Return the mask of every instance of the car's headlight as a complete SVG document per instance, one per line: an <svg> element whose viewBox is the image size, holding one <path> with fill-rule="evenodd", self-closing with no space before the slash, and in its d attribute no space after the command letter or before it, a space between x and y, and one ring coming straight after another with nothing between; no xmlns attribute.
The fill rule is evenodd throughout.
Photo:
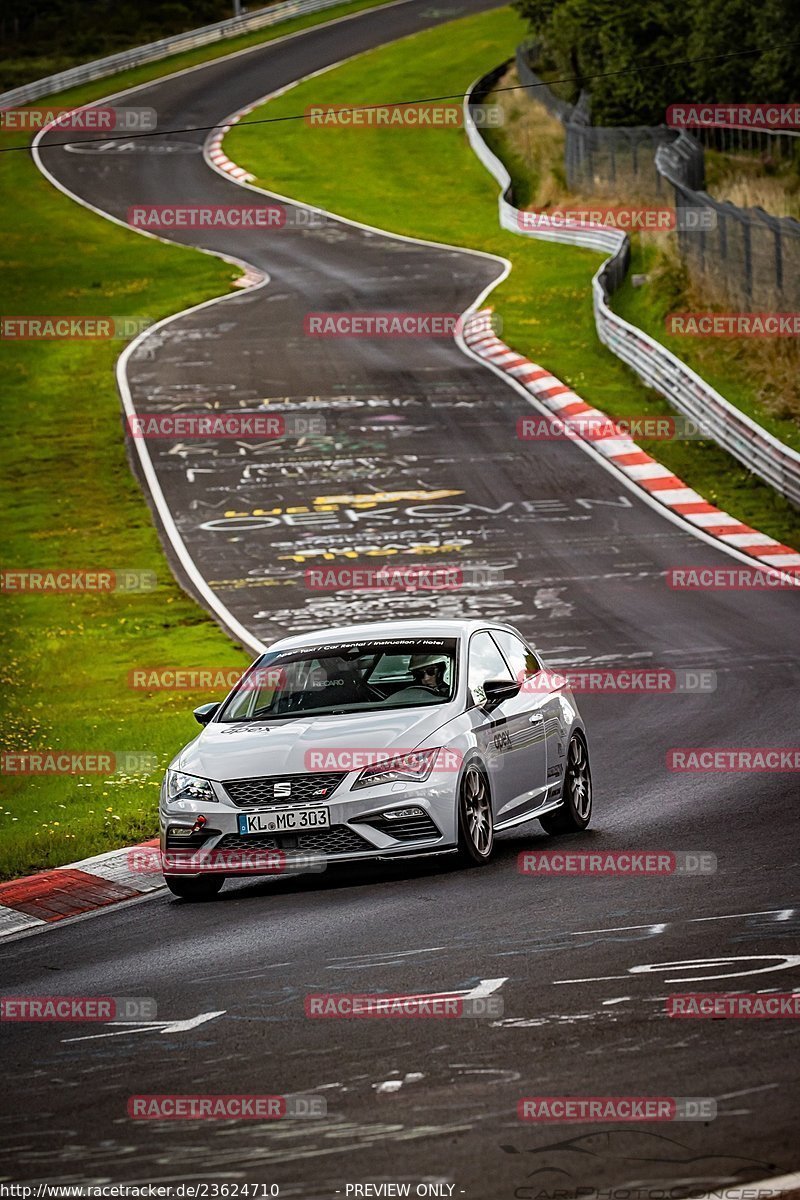
<svg viewBox="0 0 800 1200"><path fill-rule="evenodd" d="M434 763L439 752L438 748L414 751L414 752L397 757L383 760L362 770L354 784L353 789L393 782L421 782L428 778L432 770Z"/></svg>
<svg viewBox="0 0 800 1200"><path fill-rule="evenodd" d="M202 778L167 769L162 787L162 799L169 803L181 800L192 800L206 802L217 802L217 798L209 781Z"/></svg>

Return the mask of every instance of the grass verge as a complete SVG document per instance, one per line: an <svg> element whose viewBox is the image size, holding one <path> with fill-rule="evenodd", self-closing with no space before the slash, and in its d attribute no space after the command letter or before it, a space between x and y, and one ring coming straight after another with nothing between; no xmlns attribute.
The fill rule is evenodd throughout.
<svg viewBox="0 0 800 1200"><path fill-rule="evenodd" d="M2 441L3 569L134 569L155 573L157 590L140 594L4 594L0 600L3 616L3 753L55 750L146 753L158 759L159 770L136 769L92 776L16 775L4 769L0 807L0 878L11 878L153 836L157 831L157 799L162 767L198 729L190 712L208 693L133 690L127 685L130 670L143 666L242 668L249 659L175 583L169 571L145 501L127 463L113 368L123 341L2 341L0 347L3 437ZM0 201L4 214L2 262L4 315L123 316L155 320L229 290L236 270L218 259L140 237L78 206L46 183L27 152L0 155ZM371 5L355 3L109 78L59 96L58 103L83 103L115 90ZM20 134L0 133L0 147L19 144Z"/></svg>
<svg viewBox="0 0 800 1200"><path fill-rule="evenodd" d="M650 414L669 415L672 409L598 342L592 314L590 280L601 259L592 252L520 238L498 228L496 184L470 150L463 130L451 128L402 129L310 127L289 123L234 128L225 140L228 155L254 173L263 186L395 232L490 251L511 259L515 269L491 297L503 319L504 341L552 371L590 402L616 418ZM476 78L510 56L526 31L523 21L508 8L463 19L372 52L293 89L264 106L272 118L302 111L310 104L342 104L354 96L364 105L402 96L460 93ZM800 514L711 442L639 443L708 499L752 525L789 544L800 545Z"/></svg>

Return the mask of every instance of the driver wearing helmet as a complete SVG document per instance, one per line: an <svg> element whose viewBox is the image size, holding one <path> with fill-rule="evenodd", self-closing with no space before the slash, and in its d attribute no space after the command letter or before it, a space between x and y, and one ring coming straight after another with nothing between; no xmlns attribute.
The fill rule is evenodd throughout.
<svg viewBox="0 0 800 1200"><path fill-rule="evenodd" d="M447 657L440 654L420 654L410 656L409 670L418 686L426 687L441 696L446 696L450 693L444 678L445 673L448 663Z"/></svg>

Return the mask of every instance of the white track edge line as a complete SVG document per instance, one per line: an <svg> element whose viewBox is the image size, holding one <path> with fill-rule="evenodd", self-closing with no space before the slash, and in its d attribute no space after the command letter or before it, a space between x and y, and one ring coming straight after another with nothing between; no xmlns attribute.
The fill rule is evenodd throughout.
<svg viewBox="0 0 800 1200"><path fill-rule="evenodd" d="M172 547L186 573L218 619L235 637L258 656L266 650L265 645L247 630L219 600L201 575L178 531L158 480L144 439L134 439L148 487ZM244 272L264 276L263 280L249 290L253 291L270 283L269 275L247 261L200 246L188 246L129 225L74 193L58 180L43 164L39 148L41 140L51 126L44 126L36 135L31 145L31 154L40 173L60 192L86 209L122 227L170 246L199 251L241 268ZM244 54L274 46L315 31L357 18L364 14L402 5L411 0L391 0L388 4L368 8L244 48L98 98L83 107L94 107ZM166 317L137 336L124 350L117 361L116 376L126 416L135 414L125 368L131 352L150 335L171 322L207 306L237 297L243 293L232 291ZM206 153L208 139L225 125L231 123L231 118L225 118L209 135L203 147L204 160L208 166L237 186L251 188L250 184L216 168ZM307 77L302 77L276 92L275 96L313 76L335 68L348 59L339 61ZM497 257L481 251L467 251L483 257ZM415 243L421 240L389 234ZM312 208L300 202L289 201L300 207ZM259 188L252 188L261 194L270 194ZM255 100L254 108L263 101ZM375 227L373 232L386 232ZM357 222L348 222L366 228ZM441 243L420 243L434 245Z"/></svg>

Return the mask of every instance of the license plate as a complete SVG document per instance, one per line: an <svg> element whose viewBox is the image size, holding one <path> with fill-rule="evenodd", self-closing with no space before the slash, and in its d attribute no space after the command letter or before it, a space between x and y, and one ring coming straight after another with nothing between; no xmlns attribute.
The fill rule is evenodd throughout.
<svg viewBox="0 0 800 1200"><path fill-rule="evenodd" d="M282 832L289 831L325 828L330 827L329 808L294 808L292 809L242 814L238 815L239 835Z"/></svg>

